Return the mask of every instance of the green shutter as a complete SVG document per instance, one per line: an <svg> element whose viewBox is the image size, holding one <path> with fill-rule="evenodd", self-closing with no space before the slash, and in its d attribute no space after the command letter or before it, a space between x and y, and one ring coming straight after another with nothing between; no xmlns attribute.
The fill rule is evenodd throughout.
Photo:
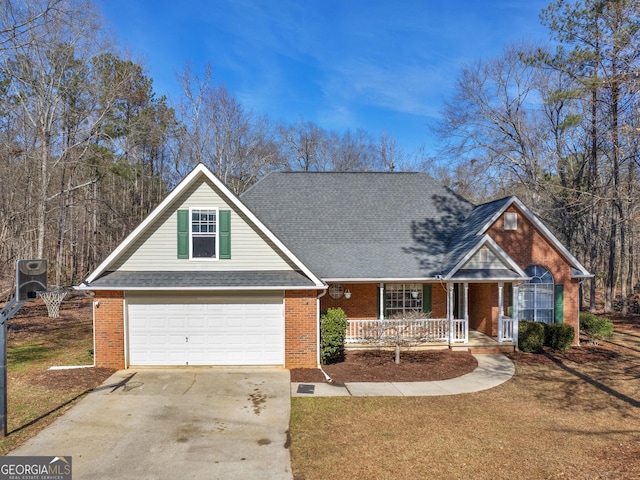
<svg viewBox="0 0 640 480"><path fill-rule="evenodd" d="M554 311L555 317L555 323L563 323L563 314L564 292L564 287L561 283L560 285L555 285Z"/></svg>
<svg viewBox="0 0 640 480"><path fill-rule="evenodd" d="M230 219L230 210L219 210L219 259L230 259L231 257Z"/></svg>
<svg viewBox="0 0 640 480"><path fill-rule="evenodd" d="M189 259L189 210L177 210L177 259Z"/></svg>
<svg viewBox="0 0 640 480"><path fill-rule="evenodd" d="M509 313L509 317L513 317L513 308L514 304L513 291L513 284L508 284L507 288L508 296Z"/></svg>
<svg viewBox="0 0 640 480"><path fill-rule="evenodd" d="M423 284L423 313L432 313L432 284Z"/></svg>

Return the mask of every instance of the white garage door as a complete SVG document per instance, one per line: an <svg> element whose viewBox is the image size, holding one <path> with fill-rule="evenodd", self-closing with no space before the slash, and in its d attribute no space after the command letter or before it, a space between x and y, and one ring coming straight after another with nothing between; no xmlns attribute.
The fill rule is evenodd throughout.
<svg viewBox="0 0 640 480"><path fill-rule="evenodd" d="M223 365L284 365L284 327L282 295L254 297L182 297L170 298L128 297L129 347L129 364L133 366Z"/></svg>

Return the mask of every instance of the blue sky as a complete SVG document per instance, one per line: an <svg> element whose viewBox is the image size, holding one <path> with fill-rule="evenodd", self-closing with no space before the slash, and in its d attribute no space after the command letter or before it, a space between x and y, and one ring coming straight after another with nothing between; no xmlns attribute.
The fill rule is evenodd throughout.
<svg viewBox="0 0 640 480"><path fill-rule="evenodd" d="M328 130L365 129L376 138L383 132L391 134L405 151L410 152L425 144L428 155L436 146L427 126L437 118L445 99L449 98L462 66L474 61L498 56L509 42L528 40L544 44L548 41L548 32L539 22L539 12L549 4L549 0L396 0L392 1L332 0L97 0L108 25L114 31L119 47L144 64L158 94L175 98L181 94L176 76L189 61L196 72L202 72L207 62L214 67L214 82L224 84L243 106L257 114L265 114L275 121L294 122L300 119L311 121Z"/></svg>

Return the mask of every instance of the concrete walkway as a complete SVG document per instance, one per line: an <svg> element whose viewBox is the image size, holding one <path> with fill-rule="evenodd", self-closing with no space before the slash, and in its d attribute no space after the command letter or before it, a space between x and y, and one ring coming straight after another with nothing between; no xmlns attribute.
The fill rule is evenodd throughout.
<svg viewBox="0 0 640 480"><path fill-rule="evenodd" d="M478 360L478 366L473 372L450 380L423 382L378 382L318 383L309 384L303 383L291 383L291 396L298 397L345 396L434 396L470 393L495 387L509 380L515 374L515 367L511 360L501 354L477 354L473 356Z"/></svg>

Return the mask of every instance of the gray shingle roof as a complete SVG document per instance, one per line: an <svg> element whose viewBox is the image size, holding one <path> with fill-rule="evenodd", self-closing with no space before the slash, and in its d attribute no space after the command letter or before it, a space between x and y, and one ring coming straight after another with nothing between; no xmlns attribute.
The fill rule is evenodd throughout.
<svg viewBox="0 0 640 480"><path fill-rule="evenodd" d="M92 282L85 288L90 289L111 289L115 288L130 289L142 288L161 289L199 289L246 287L267 288L302 287L314 287L313 282L300 272L291 271L157 271L112 271L104 274Z"/></svg>
<svg viewBox="0 0 640 480"><path fill-rule="evenodd" d="M284 244L315 273L326 279L387 279L432 278L442 273L442 263L447 252L447 245L473 209L473 205L455 194L426 174L420 173L345 173L288 172L270 174L241 195L241 199Z"/></svg>
<svg viewBox="0 0 640 480"><path fill-rule="evenodd" d="M443 271L448 272L455 267L466 254L477 244L480 239L477 234L505 205L506 203L510 201L511 197L507 197L477 206L470 214L453 237L448 247L448 251L444 259L443 266Z"/></svg>

